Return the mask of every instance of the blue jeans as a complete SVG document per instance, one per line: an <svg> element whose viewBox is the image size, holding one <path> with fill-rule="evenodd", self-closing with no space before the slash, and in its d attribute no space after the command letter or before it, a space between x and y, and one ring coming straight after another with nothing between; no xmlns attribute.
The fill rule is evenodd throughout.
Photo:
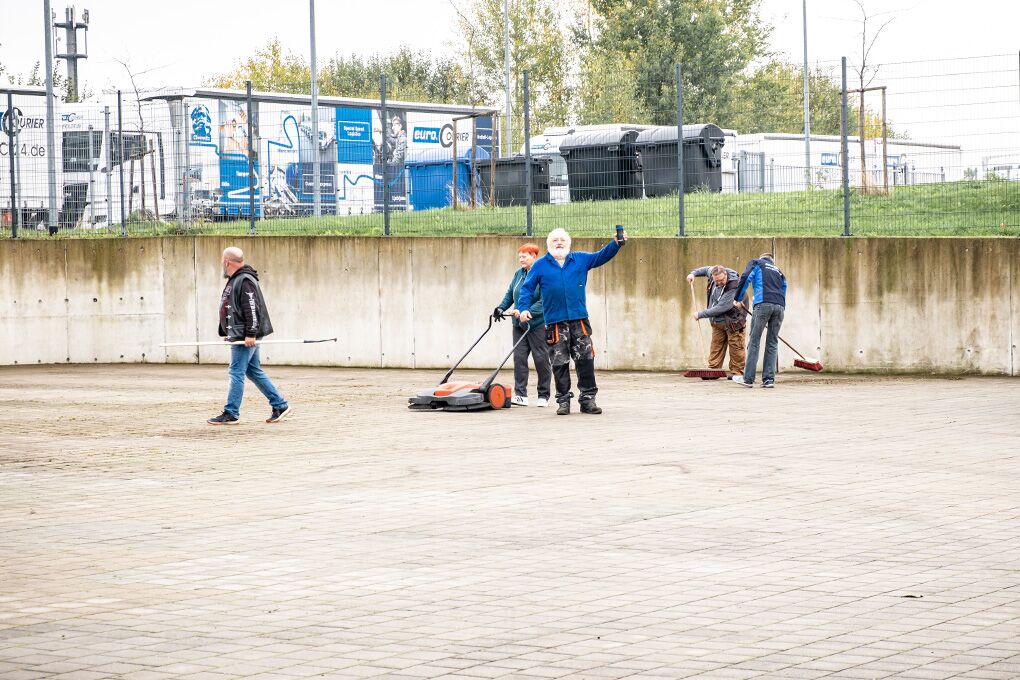
<svg viewBox="0 0 1020 680"><path fill-rule="evenodd" d="M767 330L762 371L762 383L774 382L777 368L779 331L783 322L785 307L770 303L760 303L753 306L753 313L749 335L749 341L743 378L745 383L752 384L755 378L761 335L767 325Z"/></svg>
<svg viewBox="0 0 1020 680"><path fill-rule="evenodd" d="M242 345L232 345L231 350L231 360L229 368L230 381L227 402L223 410L235 417L239 417L244 390L244 380L246 376L250 379L268 400L273 409L283 409L287 407L287 402L279 393L268 376L261 368L259 357L259 350L257 346L249 348Z"/></svg>

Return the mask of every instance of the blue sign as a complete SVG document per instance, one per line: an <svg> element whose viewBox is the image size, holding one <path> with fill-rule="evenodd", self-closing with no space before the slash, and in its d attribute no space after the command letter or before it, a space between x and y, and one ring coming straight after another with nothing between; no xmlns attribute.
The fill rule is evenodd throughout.
<svg viewBox="0 0 1020 680"><path fill-rule="evenodd" d="M352 164L371 165L373 161L372 128L372 115L370 109L336 108L336 121L337 161L341 164Z"/></svg>
<svg viewBox="0 0 1020 680"><path fill-rule="evenodd" d="M821 166L838 166L838 153L828 152L823 152L821 155Z"/></svg>
<svg viewBox="0 0 1020 680"><path fill-rule="evenodd" d="M198 105L193 108L190 115L192 132L191 139L192 142L205 142L207 143L212 141L212 123L210 114L208 108L204 105Z"/></svg>
<svg viewBox="0 0 1020 680"><path fill-rule="evenodd" d="M441 140L441 128L436 128L414 127L412 139L415 142L433 144L439 144Z"/></svg>

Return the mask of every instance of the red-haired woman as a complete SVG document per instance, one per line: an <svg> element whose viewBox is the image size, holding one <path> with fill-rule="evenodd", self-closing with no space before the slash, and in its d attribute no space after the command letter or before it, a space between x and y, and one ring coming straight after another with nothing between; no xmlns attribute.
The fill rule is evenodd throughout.
<svg viewBox="0 0 1020 680"><path fill-rule="evenodd" d="M543 407L547 406L550 393L551 371L548 350L544 335L543 305L540 291L537 287L529 310L533 316L529 324L532 329L514 351L514 371L515 383L512 404L528 406L528 359L529 353L534 362L538 378L537 384L538 406ZM539 249L535 244L530 243L520 246L517 256L520 267L515 273L503 299L495 309L494 314L498 320L505 310L516 304L521 286L539 254ZM527 329L519 320L520 310L515 308L513 312L513 341L515 345Z"/></svg>

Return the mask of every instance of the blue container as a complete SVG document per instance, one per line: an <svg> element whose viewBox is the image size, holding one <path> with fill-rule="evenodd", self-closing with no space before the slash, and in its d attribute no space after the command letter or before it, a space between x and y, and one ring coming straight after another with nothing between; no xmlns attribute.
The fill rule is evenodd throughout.
<svg viewBox="0 0 1020 680"><path fill-rule="evenodd" d="M409 157L405 164L409 180L409 202L413 211L450 207L453 203L453 171L454 163L451 150L436 149L421 152ZM457 197L459 203L469 204L471 200L472 168L472 151L470 147L459 153L457 164ZM475 151L475 166L488 161L490 153L478 147ZM476 202L481 202L481 183L475 174Z"/></svg>

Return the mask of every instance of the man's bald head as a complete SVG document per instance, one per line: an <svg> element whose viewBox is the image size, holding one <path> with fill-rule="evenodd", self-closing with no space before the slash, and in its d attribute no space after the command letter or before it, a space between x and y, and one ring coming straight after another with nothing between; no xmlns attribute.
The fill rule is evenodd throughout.
<svg viewBox="0 0 1020 680"><path fill-rule="evenodd" d="M223 270L223 276L228 279L239 269L244 266L244 255L242 249L232 246L225 249L222 255L221 262Z"/></svg>

